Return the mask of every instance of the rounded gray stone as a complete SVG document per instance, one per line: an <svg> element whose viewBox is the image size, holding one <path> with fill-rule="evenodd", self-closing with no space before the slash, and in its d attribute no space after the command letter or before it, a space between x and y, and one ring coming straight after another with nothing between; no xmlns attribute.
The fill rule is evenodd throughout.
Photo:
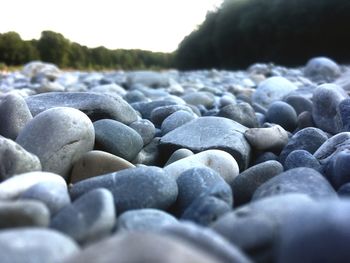
<svg viewBox="0 0 350 263"><path fill-rule="evenodd" d="M33 118L20 133L15 141L28 151L38 156L41 162L43 171L47 171L59 174L66 178L69 173L73 163L81 157L85 153L93 149L95 137L94 129L91 121L85 114L78 110L72 108L62 107L59 107L50 109L39 114Z"/></svg>
<svg viewBox="0 0 350 263"><path fill-rule="evenodd" d="M307 63L304 72L305 76L309 78L313 81L317 83L332 82L338 77L339 77L341 73L340 68L334 61L329 58L325 57L317 57L310 59Z"/></svg>
<svg viewBox="0 0 350 263"><path fill-rule="evenodd" d="M162 134L164 135L177 128L195 119L196 118L194 114L192 113L187 112L187 111L180 110L175 112L169 116L162 122L161 127Z"/></svg>
<svg viewBox="0 0 350 263"><path fill-rule="evenodd" d="M255 128L259 126L257 118L254 110L251 105L245 102L240 102L242 103L234 104L230 104L220 109L220 110L217 115L217 116L226 118L231 119L249 128Z"/></svg>
<svg viewBox="0 0 350 263"><path fill-rule="evenodd" d="M143 144L146 145L151 142L154 137L156 132L154 124L150 121L146 119L140 119L142 120L138 120L130 124L129 127L133 129L137 132L139 133L143 140Z"/></svg>
<svg viewBox="0 0 350 263"><path fill-rule="evenodd" d="M193 152L187 149L183 148L184 149L179 149L174 152L169 158L164 167L179 160L190 156L194 154Z"/></svg>

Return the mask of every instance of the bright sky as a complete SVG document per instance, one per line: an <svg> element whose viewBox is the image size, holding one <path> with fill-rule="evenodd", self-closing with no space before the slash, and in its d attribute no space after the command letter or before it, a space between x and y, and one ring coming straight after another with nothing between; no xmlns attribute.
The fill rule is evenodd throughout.
<svg viewBox="0 0 350 263"><path fill-rule="evenodd" d="M207 11L219 6L223 0L2 0L0 6L0 33L14 31L20 34L22 38L26 40L40 38L41 31L50 30L61 33L70 40L91 47L104 46L111 49L122 48L130 49L137 48L148 50L170 52L175 50L183 38L204 21Z"/></svg>

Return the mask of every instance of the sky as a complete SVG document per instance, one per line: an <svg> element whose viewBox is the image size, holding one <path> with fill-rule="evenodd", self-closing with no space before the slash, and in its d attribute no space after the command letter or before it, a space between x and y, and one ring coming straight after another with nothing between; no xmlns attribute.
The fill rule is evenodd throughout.
<svg viewBox="0 0 350 263"><path fill-rule="evenodd" d="M183 38L191 32L204 21L207 11L219 7L223 0L2 0L0 15L0 33L11 31L18 32L23 40L39 39L42 30L51 30L62 34L71 41L90 47L104 46L110 49L115 49L119 48L132 49L136 48L153 51L170 52L174 51Z"/></svg>

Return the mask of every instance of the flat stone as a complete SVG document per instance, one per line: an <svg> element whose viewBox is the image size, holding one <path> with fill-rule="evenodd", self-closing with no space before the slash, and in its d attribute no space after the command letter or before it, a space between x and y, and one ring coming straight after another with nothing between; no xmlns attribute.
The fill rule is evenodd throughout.
<svg viewBox="0 0 350 263"><path fill-rule="evenodd" d="M232 120L220 117L200 117L170 132L163 136L160 142L160 147L166 149L170 152L180 148L187 148L194 152L199 152L211 149L216 149L225 151L231 154L237 162L241 170L247 169L250 159L251 150L249 144L244 137L244 133L247 129L246 127Z"/></svg>
<svg viewBox="0 0 350 263"><path fill-rule="evenodd" d="M43 171L56 173L66 178L68 176L73 163L77 160L85 153L93 149L95 137L94 128L91 121L85 114L78 110L72 108L62 107L50 109L38 115L29 122L17 137L16 142L28 151L38 156L41 162Z"/></svg>
<svg viewBox="0 0 350 263"><path fill-rule="evenodd" d="M9 178L14 175L34 171L41 171L41 164L39 158L33 154L27 151L15 142L9 139L3 138L5 137L0 136L0 180L4 180Z"/></svg>
<svg viewBox="0 0 350 263"><path fill-rule="evenodd" d="M78 242L83 243L94 241L102 238L111 233L116 221L116 214L113 197L110 191L103 189L95 189L88 192L77 199L70 205L67 206L60 210L51 220L50 227L68 235Z"/></svg>
<svg viewBox="0 0 350 263"><path fill-rule="evenodd" d="M0 231L0 246L1 262L4 263L25 262L46 263L54 263L61 262L79 251L79 247L72 239L61 233L50 229L31 227L33 228L23 228L4 230Z"/></svg>
<svg viewBox="0 0 350 263"><path fill-rule="evenodd" d="M87 179L74 184L70 191L71 195L74 199L91 190L97 188L106 188L112 192L117 211L120 213L134 209L149 208L166 209L175 202L178 194L178 190L175 178L174 178L162 169L157 167L137 167L126 169L121 171Z"/></svg>
<svg viewBox="0 0 350 263"><path fill-rule="evenodd" d="M15 140L19 133L28 122L32 119L32 115L29 110L28 106L23 98L15 93L11 93L3 97L0 101L0 113L1 111L0 120L1 125L0 128L0 135L10 139Z"/></svg>
<svg viewBox="0 0 350 263"><path fill-rule="evenodd" d="M108 96L95 93L83 92L51 92L32 96L26 98L26 102L31 112L34 116L48 109L56 107L69 107L77 109L83 112L93 121L107 118L122 122L122 123L129 124L137 120L137 114L128 103L121 98L112 98Z"/></svg>
<svg viewBox="0 0 350 263"><path fill-rule="evenodd" d="M90 151L82 155L81 158L74 163L70 176L70 182L73 183L93 177L113 172L116 172L125 169L135 167L133 164L124 159L112 154L103 151L93 150L95 151Z"/></svg>

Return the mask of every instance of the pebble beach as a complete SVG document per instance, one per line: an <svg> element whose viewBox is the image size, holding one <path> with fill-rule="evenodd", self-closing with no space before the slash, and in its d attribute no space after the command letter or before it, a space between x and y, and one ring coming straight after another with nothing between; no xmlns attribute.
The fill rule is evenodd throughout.
<svg viewBox="0 0 350 263"><path fill-rule="evenodd" d="M35 61L27 64L17 71L0 73L0 262L5 263L121 263L134 262L187 263L348 262L350 257L350 140L350 67L338 64L330 58L317 57L306 61L303 67L289 68L272 64L257 63L242 71L215 70L187 71L170 70L162 71L116 71L96 72L66 71L52 64Z"/></svg>

